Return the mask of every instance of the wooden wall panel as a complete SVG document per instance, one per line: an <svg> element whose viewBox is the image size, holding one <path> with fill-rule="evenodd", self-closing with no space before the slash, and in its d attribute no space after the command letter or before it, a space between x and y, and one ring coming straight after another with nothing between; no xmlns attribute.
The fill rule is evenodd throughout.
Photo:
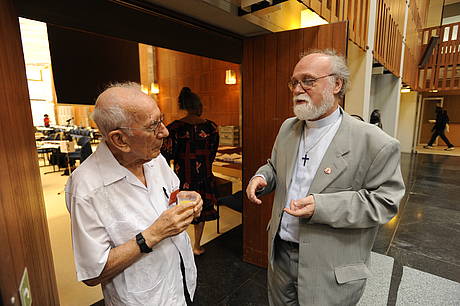
<svg viewBox="0 0 460 306"><path fill-rule="evenodd" d="M156 48L158 73L158 80L160 91L158 98L160 108L165 114L166 123L169 123L184 116L186 112L179 110L178 101L178 97L181 89L185 86L190 87L192 91L199 95L203 104L203 113L202 117L209 119L215 122L219 125L239 125L240 91L241 78L240 71L240 65L232 63L161 48ZM237 84L233 85L229 85L225 84L225 76L226 70L231 70L235 71L237 78Z"/></svg>
<svg viewBox="0 0 460 306"><path fill-rule="evenodd" d="M292 107L292 96L286 84L291 76L293 68L300 58L300 54L311 49L322 48L335 48L339 52L346 55L347 37L347 22L341 22L322 26L276 33L248 39L244 41L243 63L242 68L243 82L243 190L247 185L248 181L259 167L264 164L271 154L272 147L280 126L285 119L293 116ZM271 215L273 195L262 197L263 204L259 206L252 204L244 196L243 227L243 260L261 266L267 266L267 240L266 227Z"/></svg>
<svg viewBox="0 0 460 306"><path fill-rule="evenodd" d="M19 29L19 22L11 0L0 0L0 40L5 42L0 49L0 110L1 117L0 124L0 227L0 241L2 245L0 253L1 272L0 277L0 289L4 305L11 305L10 298L15 295L16 301L15 306L20 304L17 292L23 271L27 267L29 274L34 305L59 305L48 230L34 137L34 130L26 80L25 67L22 52Z"/></svg>

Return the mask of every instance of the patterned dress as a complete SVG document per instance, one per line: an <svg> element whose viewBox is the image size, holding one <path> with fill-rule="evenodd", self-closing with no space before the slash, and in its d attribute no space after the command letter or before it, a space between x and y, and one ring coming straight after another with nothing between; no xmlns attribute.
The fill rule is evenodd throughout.
<svg viewBox="0 0 460 306"><path fill-rule="evenodd" d="M167 126L169 133L169 137L165 139L161 152L164 157L169 161L174 159L174 170L180 180L181 184L180 189L197 191L201 196L203 200L203 207L201 215L193 224L205 221L209 221L217 219L218 215L214 207L217 201L215 194L215 183L212 171L212 164L216 155L219 142L219 136L216 124L208 119L204 123L193 124L187 123L183 121L177 120Z"/></svg>

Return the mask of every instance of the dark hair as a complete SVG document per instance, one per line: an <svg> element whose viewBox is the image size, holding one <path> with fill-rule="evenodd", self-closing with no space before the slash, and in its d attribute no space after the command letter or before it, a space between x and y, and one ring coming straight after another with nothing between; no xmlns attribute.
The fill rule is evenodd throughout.
<svg viewBox="0 0 460 306"><path fill-rule="evenodd" d="M381 128L382 128L381 117L380 111L377 109L375 109L371 114L370 119L370 123L376 125Z"/></svg>
<svg viewBox="0 0 460 306"><path fill-rule="evenodd" d="M375 123L375 122L380 120L381 116L380 111L377 109L375 109L372 113L371 115L371 123ZM374 122L372 122L373 121L374 119Z"/></svg>
<svg viewBox="0 0 460 306"><path fill-rule="evenodd" d="M44 114L44 116L48 117L48 114Z"/></svg>
<svg viewBox="0 0 460 306"><path fill-rule="evenodd" d="M183 87L179 95L178 101L179 103L179 108L185 110L198 110L199 108L202 104L200 99L199 96L192 92L190 88L186 87Z"/></svg>

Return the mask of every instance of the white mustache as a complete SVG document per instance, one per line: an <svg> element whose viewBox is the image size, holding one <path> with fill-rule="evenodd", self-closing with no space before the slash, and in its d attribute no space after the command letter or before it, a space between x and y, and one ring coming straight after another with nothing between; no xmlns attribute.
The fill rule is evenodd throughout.
<svg viewBox="0 0 460 306"><path fill-rule="evenodd" d="M300 100L305 101L309 103L311 102L311 100L309 96L307 94L303 93L293 97L293 101L296 102Z"/></svg>

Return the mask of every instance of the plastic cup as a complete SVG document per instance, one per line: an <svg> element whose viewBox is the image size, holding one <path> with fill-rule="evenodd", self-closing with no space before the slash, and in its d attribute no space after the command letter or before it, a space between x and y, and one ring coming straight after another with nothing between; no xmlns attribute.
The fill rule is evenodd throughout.
<svg viewBox="0 0 460 306"><path fill-rule="evenodd" d="M196 197L194 194L186 193L184 194L178 194L177 198L177 202L179 206L180 205L192 203L196 201Z"/></svg>

